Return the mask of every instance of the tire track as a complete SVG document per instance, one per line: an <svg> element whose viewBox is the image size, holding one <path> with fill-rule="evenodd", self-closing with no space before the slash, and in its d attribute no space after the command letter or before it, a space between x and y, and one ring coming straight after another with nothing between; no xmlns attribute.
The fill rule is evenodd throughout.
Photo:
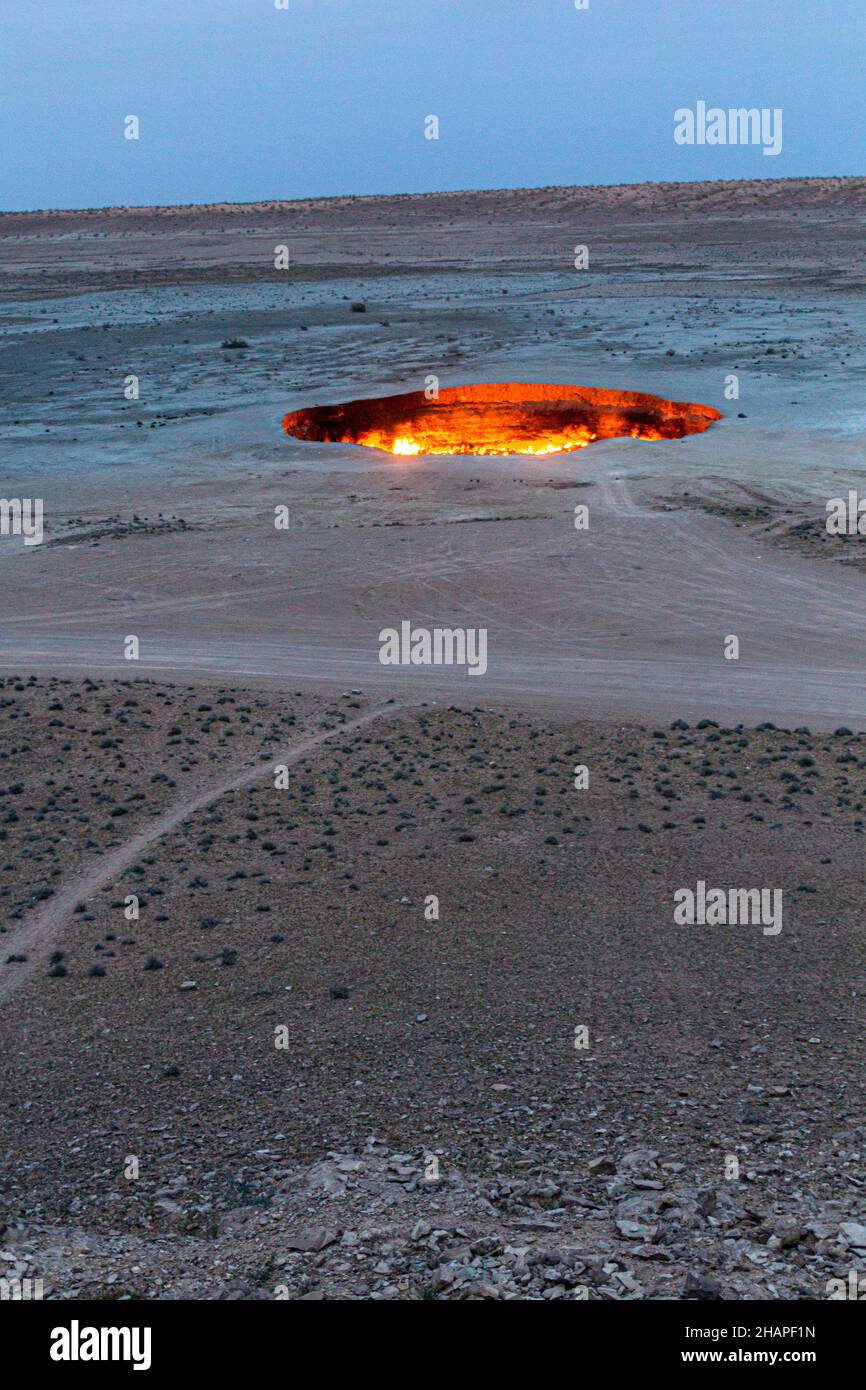
<svg viewBox="0 0 866 1390"><path fill-rule="evenodd" d="M259 760L253 765L247 764L232 775L186 796L161 815L153 819L129 839L98 859L93 865L75 876L41 908L35 911L11 933L4 935L4 951L27 955L27 962L4 967L0 980L0 1002L6 999L44 963L43 955L55 946L64 926L77 903L90 897L107 883L115 879L151 845L175 829L180 823L228 793L255 783L270 772L275 761L291 766L327 740L363 727L386 714L395 714L406 705L390 702L368 710L356 718L326 730L306 735L281 752L277 751L265 761Z"/></svg>

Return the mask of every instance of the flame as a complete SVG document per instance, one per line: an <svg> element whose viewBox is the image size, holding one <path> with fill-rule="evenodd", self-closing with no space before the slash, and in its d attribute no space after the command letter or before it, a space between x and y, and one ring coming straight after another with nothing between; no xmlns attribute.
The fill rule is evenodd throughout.
<svg viewBox="0 0 866 1390"><path fill-rule="evenodd" d="M432 456L469 454L478 456L543 455L560 452L568 452L586 447L598 437L593 433L581 438L565 435L549 443L536 445L514 440L506 436L494 444L482 446L456 443L443 446L435 441L426 445L410 437L399 436L389 445L387 437L377 430L360 434L355 442L368 447L378 448L402 456L413 456L421 454Z"/></svg>
<svg viewBox="0 0 866 1390"><path fill-rule="evenodd" d="M643 440L670 440L705 431L722 413L707 405L671 401L649 394L575 386L508 382L442 389L432 401L421 391L296 411L286 416L282 424L287 434L300 439L360 444L396 456L440 455L539 456L579 450L600 439L627 437Z"/></svg>
<svg viewBox="0 0 866 1390"><path fill-rule="evenodd" d="M391 452L395 455L415 455L421 453L422 445L406 437L398 437L393 444ZM367 443L370 441L361 438L360 443ZM374 443L372 447L383 447L378 443Z"/></svg>

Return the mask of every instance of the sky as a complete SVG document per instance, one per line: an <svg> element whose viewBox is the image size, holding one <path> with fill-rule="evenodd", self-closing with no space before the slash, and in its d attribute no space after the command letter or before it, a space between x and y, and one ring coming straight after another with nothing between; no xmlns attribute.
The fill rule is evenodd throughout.
<svg viewBox="0 0 866 1390"><path fill-rule="evenodd" d="M866 145L866 0L589 0L589 9L576 9L575 0L0 0L0 210L196 203L527 186L863 174ZM677 144L674 112L706 106L782 109L782 151L768 156L755 144ZM131 114L139 119L138 139L125 138L124 121ZM424 138L430 115L438 118L438 139Z"/></svg>

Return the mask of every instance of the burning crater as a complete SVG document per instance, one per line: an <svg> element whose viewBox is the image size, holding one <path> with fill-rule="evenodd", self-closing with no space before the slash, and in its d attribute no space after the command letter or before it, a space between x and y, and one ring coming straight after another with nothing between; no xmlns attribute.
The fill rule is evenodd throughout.
<svg viewBox="0 0 866 1390"><path fill-rule="evenodd" d="M424 392L412 392L296 411L286 415L282 423L286 434L303 440L360 444L397 455L539 455L580 449L598 440L623 436L647 440L675 439L704 431L723 414L703 404L670 401L652 394L564 385L508 382L441 389L436 399L427 399Z"/></svg>

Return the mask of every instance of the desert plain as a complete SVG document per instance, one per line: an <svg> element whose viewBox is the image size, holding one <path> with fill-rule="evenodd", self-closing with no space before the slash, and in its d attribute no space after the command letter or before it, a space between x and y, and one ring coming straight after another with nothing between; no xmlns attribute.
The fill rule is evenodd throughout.
<svg viewBox="0 0 866 1390"><path fill-rule="evenodd" d="M857 490L865 463L863 178L522 190L195 207L0 215L2 496L44 500L43 542L0 536L0 1034L0 1278L42 1278L48 1298L821 1299L866 1258L862 1070L866 538L827 531L827 502ZM286 411L422 388L432 373L443 387L500 382L572 383L707 404L724 414L706 432L678 440L609 439L546 457L414 457L285 437ZM401 622L487 630L487 670L382 665L378 633ZM781 892L783 926L676 924L673 894L698 882Z"/></svg>

